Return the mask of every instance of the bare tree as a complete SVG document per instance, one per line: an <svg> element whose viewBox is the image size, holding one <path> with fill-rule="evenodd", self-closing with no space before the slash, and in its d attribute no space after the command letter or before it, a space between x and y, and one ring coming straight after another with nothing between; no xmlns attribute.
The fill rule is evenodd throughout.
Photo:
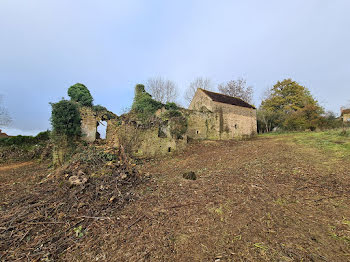
<svg viewBox="0 0 350 262"><path fill-rule="evenodd" d="M198 77L192 82L190 84L186 90L184 96L186 103L190 104L194 96L197 89L200 88L206 90L213 90L213 85L210 79L206 78Z"/></svg>
<svg viewBox="0 0 350 262"><path fill-rule="evenodd" d="M219 92L220 92L227 95L240 98L248 103L252 103L253 93L253 89L251 86L247 86L246 80L242 78L238 78L237 80L232 80L228 82L225 84L221 84L218 86Z"/></svg>
<svg viewBox="0 0 350 262"><path fill-rule="evenodd" d="M0 126L7 126L11 121L11 119L6 108L3 105L3 97L4 96L0 95Z"/></svg>
<svg viewBox="0 0 350 262"><path fill-rule="evenodd" d="M171 102L175 102L178 96L178 90L176 85L173 81L164 79L160 77L155 77L157 78L151 78L147 81L146 88L148 92L152 95L153 99L163 103Z"/></svg>

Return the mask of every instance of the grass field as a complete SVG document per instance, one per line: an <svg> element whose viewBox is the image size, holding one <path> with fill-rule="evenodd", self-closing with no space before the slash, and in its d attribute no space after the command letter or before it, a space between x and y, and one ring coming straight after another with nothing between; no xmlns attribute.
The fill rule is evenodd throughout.
<svg viewBox="0 0 350 262"><path fill-rule="evenodd" d="M283 140L287 141L291 141L296 143L305 145L309 147L317 148L326 152L331 153L333 157L338 157L343 158L350 157L350 129L347 129L344 133L343 129L338 129L334 130L315 132L302 132L280 133L274 133L264 134L260 137L277 137Z"/></svg>

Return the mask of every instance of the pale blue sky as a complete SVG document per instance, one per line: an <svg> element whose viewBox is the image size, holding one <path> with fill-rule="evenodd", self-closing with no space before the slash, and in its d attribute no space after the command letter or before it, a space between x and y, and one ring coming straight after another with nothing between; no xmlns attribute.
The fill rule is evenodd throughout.
<svg viewBox="0 0 350 262"><path fill-rule="evenodd" d="M146 82L149 77L162 76L176 82L182 94L191 81L198 76L210 77L217 84L243 76L255 90L255 104L259 104L262 92L279 80L290 77L307 87L326 109L339 113L339 108L350 100L350 0L282 0L200 1L130 0L126 1L54 0L0 0L0 94L4 94L6 104L13 119L12 127L4 129L13 134L20 132L29 134L49 128L50 107L48 103L57 101L66 94L67 88L77 82L84 83L90 90L95 99L95 104L100 104L117 113L132 103L134 84Z"/></svg>

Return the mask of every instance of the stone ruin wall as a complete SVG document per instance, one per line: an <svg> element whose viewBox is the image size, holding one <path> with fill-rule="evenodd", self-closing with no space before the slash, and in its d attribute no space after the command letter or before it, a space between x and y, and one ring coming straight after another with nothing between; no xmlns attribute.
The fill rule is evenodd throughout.
<svg viewBox="0 0 350 262"><path fill-rule="evenodd" d="M124 149L136 157L153 157L167 154L183 150L187 144L187 136L185 136L181 139L176 139L171 136L169 129L166 125L165 127L156 124L147 128L139 127L134 123L122 123L117 120L108 121L107 130L107 142L111 145L117 147L123 145ZM164 135L160 135L160 131L162 131Z"/></svg>
<svg viewBox="0 0 350 262"><path fill-rule="evenodd" d="M81 107L80 110L81 119L81 123L82 139L87 142L94 142L96 139L97 127L97 123L98 119L97 118L97 114L89 107Z"/></svg>
<svg viewBox="0 0 350 262"><path fill-rule="evenodd" d="M256 110L254 109L230 105L211 101L205 97L200 97L201 103L196 104L195 110L200 104L202 111L181 109L182 114L187 118L188 124L188 128L186 133L182 139L176 139L172 137L169 130L169 126L154 125L147 128L141 128L134 124L124 122L119 118L107 120L106 142L111 145L117 147L122 144L126 145L127 149L133 155L137 157L152 157L160 155L164 155L182 150L187 146L188 139L211 140L225 140L255 135L257 127L256 118ZM101 118L90 108L83 107L81 110L83 141L92 142L96 141L97 123ZM160 136L160 129L165 135ZM159 113L164 113L164 109Z"/></svg>

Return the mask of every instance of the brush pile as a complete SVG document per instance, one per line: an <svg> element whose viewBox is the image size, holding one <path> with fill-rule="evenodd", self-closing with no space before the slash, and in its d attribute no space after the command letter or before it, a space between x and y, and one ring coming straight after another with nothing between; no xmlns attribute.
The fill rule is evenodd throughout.
<svg viewBox="0 0 350 262"><path fill-rule="evenodd" d="M73 156L70 163L51 174L38 184L32 192L24 192L10 202L0 206L0 261L16 260L21 261L55 261L63 254L76 245L85 235L89 234L90 229L99 225L95 221L112 221L114 216L123 206L137 197L134 191L135 187L143 181L136 169L136 165L122 152L112 148L83 147L80 152Z"/></svg>

